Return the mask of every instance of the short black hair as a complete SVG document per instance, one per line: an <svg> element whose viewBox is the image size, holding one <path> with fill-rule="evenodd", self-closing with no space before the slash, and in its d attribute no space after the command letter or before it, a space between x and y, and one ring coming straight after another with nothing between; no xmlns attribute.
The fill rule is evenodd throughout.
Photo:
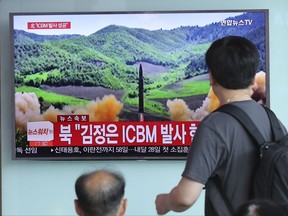
<svg viewBox="0 0 288 216"><path fill-rule="evenodd" d="M255 45L249 40L243 37L237 36L227 36L213 42L207 51L205 56L207 65L211 74L218 84L225 88L230 89L243 89L248 87L252 82L256 74L259 64L259 53Z"/></svg>
<svg viewBox="0 0 288 216"><path fill-rule="evenodd" d="M122 199L123 199L125 191L125 180L123 176L118 172L107 170L98 170L93 172L81 175L75 182L75 189L78 200L79 206L86 216L112 216L116 215ZM104 182L98 185L92 186L86 184L89 180L99 173L103 173L108 176L109 182Z"/></svg>

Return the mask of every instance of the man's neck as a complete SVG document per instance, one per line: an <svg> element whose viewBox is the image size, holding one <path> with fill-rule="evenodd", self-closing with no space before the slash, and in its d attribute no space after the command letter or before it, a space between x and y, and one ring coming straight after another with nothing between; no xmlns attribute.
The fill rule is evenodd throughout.
<svg viewBox="0 0 288 216"><path fill-rule="evenodd" d="M228 103L234 102L236 101L240 101L251 100L251 97L252 93L250 89L231 90L230 90L226 89L222 91L222 96L220 96L220 102L222 105Z"/></svg>

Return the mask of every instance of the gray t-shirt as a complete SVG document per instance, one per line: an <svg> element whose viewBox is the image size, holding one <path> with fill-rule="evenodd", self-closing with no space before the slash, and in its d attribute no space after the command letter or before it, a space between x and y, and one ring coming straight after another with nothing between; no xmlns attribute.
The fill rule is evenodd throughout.
<svg viewBox="0 0 288 216"><path fill-rule="evenodd" d="M217 177L221 183L224 191L231 203L233 208L236 208L249 199L254 171L258 156L258 151L256 145L252 143L252 139L238 121L233 117L228 114L220 112L214 112L207 116L199 125L193 140L182 176L189 178L206 185L205 211L205 215L218 216L224 216L229 214L217 189L215 189L215 185L211 180L212 177ZM253 120L266 140L271 140L272 136L270 126L269 119L263 107L253 100L234 102L232 103L243 109Z"/></svg>

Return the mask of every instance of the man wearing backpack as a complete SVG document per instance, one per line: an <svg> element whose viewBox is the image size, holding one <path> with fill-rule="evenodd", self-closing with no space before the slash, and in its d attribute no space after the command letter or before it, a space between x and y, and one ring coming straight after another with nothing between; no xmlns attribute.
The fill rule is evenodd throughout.
<svg viewBox="0 0 288 216"><path fill-rule="evenodd" d="M187 210L195 203L204 187L206 188L205 201L205 215L210 216L227 216L232 214L235 209L245 202L251 199L253 179L259 158L259 149L254 140L242 125L233 116L223 112L216 111L208 115L199 125L195 135L187 158L186 165L179 183L167 194L159 194L155 201L157 214L163 215L170 211L181 212ZM210 77L210 83L214 92L220 101L221 105L229 103L234 105L245 111L259 130L265 140L272 140L272 133L269 119L263 106L258 103L251 98L259 61L259 54L254 44L245 38L237 36L227 36L212 43L206 54L206 62L209 69Z"/></svg>

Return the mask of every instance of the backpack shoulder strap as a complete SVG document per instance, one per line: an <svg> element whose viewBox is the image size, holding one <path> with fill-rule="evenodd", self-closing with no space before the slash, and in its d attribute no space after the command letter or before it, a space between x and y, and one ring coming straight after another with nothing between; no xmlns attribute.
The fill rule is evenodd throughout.
<svg viewBox="0 0 288 216"><path fill-rule="evenodd" d="M231 115L239 121L246 130L257 142L260 146L264 143L265 143L265 140L263 136L260 132L259 130L251 119L247 114L247 113L240 108L234 105L230 104L227 104L223 105L214 111L218 111L230 114Z"/></svg>
<svg viewBox="0 0 288 216"><path fill-rule="evenodd" d="M284 135L284 131L283 131L279 121L274 112L269 108L264 106L266 112L268 116L271 123L271 127L273 135L274 140L277 141L278 141L283 138L285 134Z"/></svg>

